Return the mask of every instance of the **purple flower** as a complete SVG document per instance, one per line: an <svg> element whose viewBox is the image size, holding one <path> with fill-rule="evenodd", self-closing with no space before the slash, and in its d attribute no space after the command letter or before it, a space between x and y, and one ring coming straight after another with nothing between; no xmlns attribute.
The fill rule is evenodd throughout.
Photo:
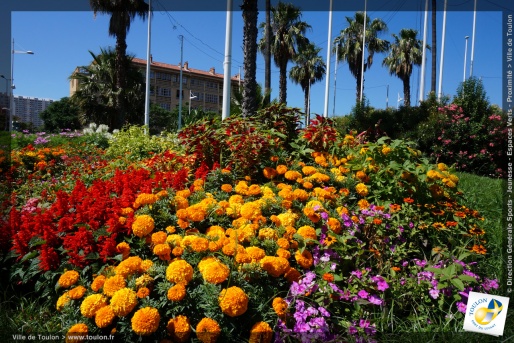
<svg viewBox="0 0 514 343"><path fill-rule="evenodd" d="M356 271L352 271L351 274L352 275L356 276L359 280L362 276L362 272L359 270L354 270Z"/></svg>
<svg viewBox="0 0 514 343"><path fill-rule="evenodd" d="M375 305L381 305L383 304L383 300L376 295L370 295L368 299L369 302Z"/></svg>
<svg viewBox="0 0 514 343"><path fill-rule="evenodd" d="M434 299L437 299L439 295L440 291L438 289L434 288L430 289L429 292L430 296Z"/></svg>
<svg viewBox="0 0 514 343"><path fill-rule="evenodd" d="M466 312L466 309L467 305L462 302L457 302L456 305L459 312L464 313Z"/></svg>
<svg viewBox="0 0 514 343"><path fill-rule="evenodd" d="M327 219L328 221L329 216L327 212L322 212L321 215L322 219L326 221Z"/></svg>
<svg viewBox="0 0 514 343"><path fill-rule="evenodd" d="M357 294L360 298L366 299L367 298L369 293L364 290L360 290Z"/></svg>
<svg viewBox="0 0 514 343"><path fill-rule="evenodd" d="M498 289L499 287L499 285L496 279L491 280L486 278L485 278L483 283L482 286L484 289L484 290L488 291L491 289Z"/></svg>
<svg viewBox="0 0 514 343"><path fill-rule="evenodd" d="M323 307L319 307L318 309L321 314L325 317L330 317L330 313L325 309Z"/></svg>
<svg viewBox="0 0 514 343"><path fill-rule="evenodd" d="M348 330L349 334L354 335L356 335L358 332L357 328L355 326L351 325Z"/></svg>
<svg viewBox="0 0 514 343"><path fill-rule="evenodd" d="M385 291L389 287L386 281L379 281L377 284L377 289L381 291Z"/></svg>

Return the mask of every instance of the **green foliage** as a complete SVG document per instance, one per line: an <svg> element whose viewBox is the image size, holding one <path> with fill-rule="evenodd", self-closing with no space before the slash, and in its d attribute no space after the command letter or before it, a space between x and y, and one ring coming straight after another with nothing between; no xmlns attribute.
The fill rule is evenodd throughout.
<svg viewBox="0 0 514 343"><path fill-rule="evenodd" d="M79 119L79 107L66 96L58 101L54 102L40 114L40 118L44 121L44 127L46 131L55 132L59 132L65 129L69 129L73 130L82 128Z"/></svg>
<svg viewBox="0 0 514 343"><path fill-rule="evenodd" d="M486 92L483 86L482 80L475 77L470 77L459 85L457 89L457 93L453 99L453 103L462 108L463 113L464 113L470 117L471 121L476 122L481 124L485 122L488 115L492 114L494 113L489 111L490 106Z"/></svg>

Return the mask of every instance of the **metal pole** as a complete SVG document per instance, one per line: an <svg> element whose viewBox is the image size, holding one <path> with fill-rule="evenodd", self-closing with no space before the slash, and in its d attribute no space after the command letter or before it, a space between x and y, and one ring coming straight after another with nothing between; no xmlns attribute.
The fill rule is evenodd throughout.
<svg viewBox="0 0 514 343"><path fill-rule="evenodd" d="M180 64L179 85L179 106L178 125L178 130L182 129L181 128L182 114L182 99L183 101L182 92L183 72L183 35L180 35L179 37L181 41L181 52L180 56L181 56Z"/></svg>
<svg viewBox="0 0 514 343"><path fill-rule="evenodd" d="M361 76L360 93L360 97L359 101L362 102L363 96L363 91L364 75L364 71L365 51L365 47L366 39L365 41L366 35L366 27L367 7L367 0L365 0L364 18L363 25L363 34L362 55Z"/></svg>
<svg viewBox="0 0 514 343"><path fill-rule="evenodd" d="M463 80L464 83L466 80L466 74L467 60L467 56L468 40L469 36L465 36L465 46L464 63Z"/></svg>
<svg viewBox="0 0 514 343"><path fill-rule="evenodd" d="M148 19L147 42L147 54L146 77L145 100L145 114L144 124L148 129L148 135L149 133L149 125L150 103L150 78L151 66L150 68L151 60L151 54L150 50L151 46L151 0L148 0L149 11L148 14Z"/></svg>
<svg viewBox="0 0 514 343"><path fill-rule="evenodd" d="M420 98L419 100L420 102L424 100L424 92L425 80L426 58L426 49L427 33L428 11L428 0L426 0L425 12L424 23L423 44L422 63L421 69L420 90Z"/></svg>
<svg viewBox="0 0 514 343"><path fill-rule="evenodd" d="M10 76L11 84L9 96L9 108L10 106L9 114L9 132L13 132L13 119L14 99L13 94L14 84L13 73L14 67L13 69L14 61L14 38L12 41L11 62L11 78Z"/></svg>
<svg viewBox="0 0 514 343"><path fill-rule="evenodd" d="M328 117L328 112L329 92L330 76L331 54L331 46L332 40L331 42L332 30L332 18L333 0L330 0L329 13L328 32L327 53L327 57L326 68L327 66L326 79L325 99L324 106L324 117Z"/></svg>
<svg viewBox="0 0 514 343"><path fill-rule="evenodd" d="M231 64L232 37L232 0L227 0L226 28L225 45L224 73L223 91L222 120L227 119L230 114L230 107L231 85L231 80L230 76ZM241 77L239 74L239 81Z"/></svg>
<svg viewBox="0 0 514 343"><path fill-rule="evenodd" d="M444 5L443 19L442 36L442 41L441 50L440 61L439 78L438 97L438 101L441 101L442 95L443 74L444 56L445 42L446 22L446 18L447 0L445 0Z"/></svg>
<svg viewBox="0 0 514 343"><path fill-rule="evenodd" d="M388 99L389 89L389 85L387 85L386 90L386 110L388 107Z"/></svg>
<svg viewBox="0 0 514 343"><path fill-rule="evenodd" d="M336 99L336 78L337 74L338 58L338 48L339 44L337 44L336 47L335 59L334 78L334 92L333 117L335 117Z"/></svg>
<svg viewBox="0 0 514 343"><path fill-rule="evenodd" d="M472 42L471 49L470 68L470 72L469 76L471 77L473 73L474 52L475 39L476 19L476 14L477 0L475 0L474 3L474 8L473 25Z"/></svg>

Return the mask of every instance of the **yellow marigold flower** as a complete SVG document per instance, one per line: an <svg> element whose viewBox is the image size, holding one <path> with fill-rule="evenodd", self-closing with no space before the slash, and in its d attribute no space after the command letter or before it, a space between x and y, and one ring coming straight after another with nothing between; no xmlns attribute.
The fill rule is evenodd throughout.
<svg viewBox="0 0 514 343"><path fill-rule="evenodd" d="M151 235L152 244L156 245L158 244L162 244L166 242L167 236L166 232L160 231L158 232L156 232Z"/></svg>
<svg viewBox="0 0 514 343"><path fill-rule="evenodd" d="M221 190L224 192L228 193L232 192L233 188L232 185L228 184L224 184L221 186Z"/></svg>
<svg viewBox="0 0 514 343"><path fill-rule="evenodd" d="M177 234L171 234L173 235L169 235L166 240L167 243L173 245L178 246L180 245L182 240L182 236L181 236Z"/></svg>
<svg viewBox="0 0 514 343"><path fill-rule="evenodd" d="M284 177L288 180L292 181L296 181L297 179L302 177L302 176L299 172L290 170L292 171L287 171L284 175Z"/></svg>
<svg viewBox="0 0 514 343"><path fill-rule="evenodd" d="M307 269L311 267L313 263L313 257L311 253L307 250L304 250L303 253L299 251L298 250L295 254L295 258L298 264L305 269Z"/></svg>
<svg viewBox="0 0 514 343"><path fill-rule="evenodd" d="M362 182L366 182L369 181L369 178L365 172L361 171L357 171L355 175L356 178Z"/></svg>
<svg viewBox="0 0 514 343"><path fill-rule="evenodd" d="M183 248L179 246L172 248L172 255L176 257L181 256L183 253Z"/></svg>
<svg viewBox="0 0 514 343"><path fill-rule="evenodd" d="M173 301L180 301L184 299L186 295L186 288L184 284L182 283L178 283L170 288L167 293L167 296L168 300Z"/></svg>
<svg viewBox="0 0 514 343"><path fill-rule="evenodd" d="M287 166L283 165L278 165L276 168L277 173L280 175L281 175L285 174L288 170Z"/></svg>
<svg viewBox="0 0 514 343"><path fill-rule="evenodd" d="M447 178L443 178L442 181L447 187L451 188L455 188L456 186L456 185L451 179Z"/></svg>
<svg viewBox="0 0 514 343"><path fill-rule="evenodd" d="M277 216L282 226L293 226L295 223L298 216L294 213L290 211L286 211L288 212L282 213Z"/></svg>
<svg viewBox="0 0 514 343"><path fill-rule="evenodd" d="M188 218L188 211L185 209L179 209L176 211L176 215L178 219L187 220Z"/></svg>
<svg viewBox="0 0 514 343"><path fill-rule="evenodd" d="M124 225L126 223L127 219L126 217L121 216L118 218L118 222L122 225Z"/></svg>
<svg viewBox="0 0 514 343"><path fill-rule="evenodd" d="M294 199L303 202L309 199L309 193L306 191L302 189L296 189L293 191L293 195Z"/></svg>
<svg viewBox="0 0 514 343"><path fill-rule="evenodd" d="M364 196L368 195L369 192L367 186L363 183L358 183L355 188L357 193L362 196Z"/></svg>
<svg viewBox="0 0 514 343"><path fill-rule="evenodd" d="M315 162L319 165L325 167L329 166L328 165L326 158L324 156L320 155L321 156L316 156L315 158Z"/></svg>
<svg viewBox="0 0 514 343"><path fill-rule="evenodd" d="M120 242L116 247L116 251L120 254L122 254L123 259L125 259L129 256L130 252L130 248L129 244L125 242Z"/></svg>
<svg viewBox="0 0 514 343"><path fill-rule="evenodd" d="M64 306L68 304L71 299L68 293L70 292L66 292L60 296L57 301L56 306L57 311L61 311L64 307Z"/></svg>
<svg viewBox="0 0 514 343"><path fill-rule="evenodd" d="M116 275L106 279L103 285L103 293L109 297L113 296L115 292L125 287L126 287L126 282L123 276L121 275Z"/></svg>
<svg viewBox="0 0 514 343"><path fill-rule="evenodd" d="M279 257L283 258L287 260L291 257L291 253L287 250L283 248L279 248L278 250L277 248L276 255Z"/></svg>
<svg viewBox="0 0 514 343"><path fill-rule="evenodd" d="M152 217L148 215L140 215L138 216L137 216L133 224L132 225L132 230L134 234L135 235L139 237L143 237L149 234L153 231L154 227L154 221Z"/></svg>
<svg viewBox="0 0 514 343"><path fill-rule="evenodd" d="M210 226L206 231L206 236L212 238L218 238L224 237L225 233L225 231L222 227L218 226Z"/></svg>
<svg viewBox="0 0 514 343"><path fill-rule="evenodd" d="M79 278L79 274L78 272L73 270L69 270L62 274L58 280L58 285L63 288L68 288L73 285L77 282Z"/></svg>
<svg viewBox="0 0 514 343"><path fill-rule="evenodd" d="M214 320L210 318L204 318L196 325L196 334L198 339L203 343L215 343L221 333L221 329L218 323Z"/></svg>
<svg viewBox="0 0 514 343"><path fill-rule="evenodd" d="M381 151L383 155L385 155L389 154L392 150L389 146L385 145L384 144Z"/></svg>
<svg viewBox="0 0 514 343"><path fill-rule="evenodd" d="M84 341L82 337L87 335L88 333L88 328L86 324L82 323L79 323L74 325L70 328L66 334L65 342L68 343L77 343L82 342Z"/></svg>
<svg viewBox="0 0 514 343"><path fill-rule="evenodd" d="M204 220L207 214L206 208L200 204L196 204L191 206L186 209L187 211L188 219L192 221L199 222Z"/></svg>
<svg viewBox="0 0 514 343"><path fill-rule="evenodd" d="M151 205L153 204L159 199L158 196L157 196L153 194L142 193L138 195L134 203L134 208L138 208L143 205Z"/></svg>
<svg viewBox="0 0 514 343"><path fill-rule="evenodd" d="M98 310L103 307L108 305L108 301L107 298L100 294L92 294L87 297L83 300L81 305L80 308L81 313L84 317L91 318L95 315Z"/></svg>
<svg viewBox="0 0 514 343"><path fill-rule="evenodd" d="M288 239L286 240L291 240L293 239L293 235L296 234L297 230L293 227L292 226L288 226L284 229L286 230L284 234L283 233L283 238Z"/></svg>
<svg viewBox="0 0 514 343"><path fill-rule="evenodd" d="M195 236L191 243L191 247L193 251L198 252L203 252L208 250L209 248L209 242L206 238Z"/></svg>
<svg viewBox="0 0 514 343"><path fill-rule="evenodd" d="M290 245L288 239L284 238L280 238L277 240L277 244L280 248L285 249L289 249Z"/></svg>
<svg viewBox="0 0 514 343"><path fill-rule="evenodd" d="M429 170L427 173L427 177L430 179L435 179L439 178L439 174L440 175L437 171L433 170Z"/></svg>
<svg viewBox="0 0 514 343"><path fill-rule="evenodd" d="M105 328L112 324L113 321L115 317L116 316L111 307L112 306L105 306L100 309L97 312L95 316L95 321L96 325L100 328Z"/></svg>
<svg viewBox="0 0 514 343"><path fill-rule="evenodd" d="M190 321L186 316L180 315L176 317L169 320L167 326L167 330L168 332L176 342L185 342L189 339L191 332Z"/></svg>
<svg viewBox="0 0 514 343"><path fill-rule="evenodd" d="M142 275L136 279L136 288L146 287L153 284L154 280L151 276L147 274L144 274Z"/></svg>
<svg viewBox="0 0 514 343"><path fill-rule="evenodd" d="M191 191L190 190L186 188L187 189L177 191L176 194L176 196L183 197L183 198L187 198L191 195Z"/></svg>
<svg viewBox="0 0 514 343"><path fill-rule="evenodd" d="M316 240L317 238L316 230L313 227L309 226L302 226L297 230L297 234L298 234L304 238L306 240Z"/></svg>
<svg viewBox="0 0 514 343"><path fill-rule="evenodd" d="M158 330L160 320L160 316L158 310L154 308L150 307L147 307L137 310L131 320L132 329L137 335L142 336L149 335L153 333Z"/></svg>
<svg viewBox="0 0 514 343"><path fill-rule="evenodd" d="M205 281L214 284L219 284L225 281L228 277L230 273L229 267L219 261L216 260L206 264L201 271L201 273Z"/></svg>
<svg viewBox="0 0 514 343"><path fill-rule="evenodd" d="M252 259L250 255L245 252L241 252L236 254L235 259L236 262L242 264L247 263L251 263L252 261Z"/></svg>
<svg viewBox="0 0 514 343"><path fill-rule="evenodd" d="M110 306L112 309L115 315L122 317L127 315L134 309L137 304L137 296L136 292L129 288L122 288L114 293L112 297L110 302Z"/></svg>
<svg viewBox="0 0 514 343"><path fill-rule="evenodd" d="M312 175L316 173L317 171L317 169L315 167L311 166L306 166L302 168L302 170L303 174L309 176L307 175Z"/></svg>
<svg viewBox="0 0 514 343"><path fill-rule="evenodd" d="M258 237L261 240L269 239L272 240L276 240L278 239L278 235L276 231L274 229L270 228L264 228L259 230Z"/></svg>
<svg viewBox="0 0 514 343"><path fill-rule="evenodd" d="M278 196L285 200L289 200L290 201L294 200L294 195L292 191L292 187L284 187L283 189L278 192Z"/></svg>
<svg viewBox="0 0 514 343"><path fill-rule="evenodd" d="M285 273L284 276L288 282L299 282L301 275L299 271L294 268L290 267Z"/></svg>
<svg viewBox="0 0 514 343"><path fill-rule="evenodd" d="M176 232L176 230L174 226L168 226L165 228L166 232L169 232L167 233L172 234Z"/></svg>
<svg viewBox="0 0 514 343"><path fill-rule="evenodd" d="M249 196L255 196L261 194L261 187L260 189L259 185L254 184L249 187L246 193Z"/></svg>
<svg viewBox="0 0 514 343"><path fill-rule="evenodd" d="M114 270L117 275L121 275L125 278L130 275L135 273L140 272L141 268L142 259L138 256L133 256L126 259L119 263L119 264Z"/></svg>
<svg viewBox="0 0 514 343"><path fill-rule="evenodd" d="M142 299L143 298L148 297L150 293L150 289L146 287L141 287L143 288L139 288L136 294L138 298Z"/></svg>
<svg viewBox="0 0 514 343"><path fill-rule="evenodd" d="M147 259L141 262L140 268L141 272L146 272L153 266L153 262L151 260Z"/></svg>
<svg viewBox="0 0 514 343"><path fill-rule="evenodd" d="M357 202L359 203L357 203L360 209L365 209L369 207L370 206L369 202L365 199L362 199Z"/></svg>
<svg viewBox="0 0 514 343"><path fill-rule="evenodd" d="M288 306L287 302L282 298L281 297L277 297L276 299L275 297L272 303L272 306L276 314L280 317L284 317L287 312Z"/></svg>
<svg viewBox="0 0 514 343"><path fill-rule="evenodd" d="M268 179L272 179L276 177L278 173L277 172L274 168L269 167L265 167L263 171L263 175Z"/></svg>
<svg viewBox="0 0 514 343"><path fill-rule="evenodd" d="M237 185L235 187L235 192L241 195L246 195L248 189L248 185L246 181L239 181Z"/></svg>
<svg viewBox="0 0 514 343"><path fill-rule="evenodd" d="M91 289L95 292L98 292L103 286L106 279L107 278L103 275L98 275L93 281L91 285Z"/></svg>
<svg viewBox="0 0 514 343"><path fill-rule="evenodd" d="M250 331L249 343L270 343L273 337L273 331L267 322L259 322L255 324L254 324Z"/></svg>
<svg viewBox="0 0 514 343"><path fill-rule="evenodd" d="M157 244L153 249L153 253L158 256L163 256L170 255L171 251L171 250L170 246L166 243L162 244Z"/></svg>
<svg viewBox="0 0 514 343"><path fill-rule="evenodd" d="M266 254L264 250L258 247L252 246L245 248L245 252L251 257L254 262L258 262L259 261L266 256Z"/></svg>
<svg viewBox="0 0 514 343"><path fill-rule="evenodd" d="M188 197L185 197L178 195L179 193L178 191L177 194L174 198L174 200L175 208L178 210L187 208L189 205L189 203L187 199L186 198Z"/></svg>
<svg viewBox="0 0 514 343"><path fill-rule="evenodd" d="M191 281L193 277L193 267L189 263L184 260L175 260L169 264L166 270L166 279L171 282L175 283L179 283L183 282L187 283Z"/></svg>
<svg viewBox="0 0 514 343"><path fill-rule="evenodd" d="M330 177L327 175L322 173L316 172L315 174L311 175L311 177L312 179L317 181L321 183L325 183L329 181L330 181Z"/></svg>
<svg viewBox="0 0 514 343"><path fill-rule="evenodd" d="M86 291L86 288L83 286L78 286L71 289L69 290L68 294L70 299L76 300L82 298Z"/></svg>
<svg viewBox="0 0 514 343"><path fill-rule="evenodd" d="M250 220L252 220L262 215L260 206L258 202L254 201L255 202L248 202L243 204L240 209L240 213L243 218Z"/></svg>
<svg viewBox="0 0 514 343"><path fill-rule="evenodd" d="M239 316L243 314L247 311L248 303L248 297L244 291L240 287L234 286L227 289L223 289L220 293L218 299L219 305L223 313L231 317Z"/></svg>
<svg viewBox="0 0 514 343"><path fill-rule="evenodd" d="M289 261L282 257L266 256L260 260L260 264L261 268L265 270L269 274L274 277L278 277L286 272L290 266Z"/></svg>

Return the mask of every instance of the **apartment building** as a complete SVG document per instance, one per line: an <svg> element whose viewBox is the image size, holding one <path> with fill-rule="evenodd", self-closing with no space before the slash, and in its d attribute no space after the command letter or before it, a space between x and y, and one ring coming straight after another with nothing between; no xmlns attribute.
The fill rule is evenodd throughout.
<svg viewBox="0 0 514 343"><path fill-rule="evenodd" d="M43 120L40 118L39 114L47 108L55 100L48 99L44 99L35 97L17 96L15 95L13 100L14 106L13 113L15 117L15 121L19 121L25 123L32 123L33 127L42 127L44 124ZM0 93L0 105L3 108L10 108L9 103L9 94L4 93Z"/></svg>
<svg viewBox="0 0 514 343"><path fill-rule="evenodd" d="M224 75L216 72L214 67L207 71L190 68L188 62L184 62L182 69L182 107L184 111L196 109L201 109L221 113L223 100L223 85ZM180 92L180 64L174 65L161 62L156 62L151 59L150 72L150 102L158 105L167 110L172 110L179 105ZM143 59L133 58L132 62L136 67L140 68L143 75L146 76L146 69L147 61ZM73 95L79 86L77 80L70 80L70 96ZM235 75L231 80L233 90L237 89L241 81L239 75Z"/></svg>

